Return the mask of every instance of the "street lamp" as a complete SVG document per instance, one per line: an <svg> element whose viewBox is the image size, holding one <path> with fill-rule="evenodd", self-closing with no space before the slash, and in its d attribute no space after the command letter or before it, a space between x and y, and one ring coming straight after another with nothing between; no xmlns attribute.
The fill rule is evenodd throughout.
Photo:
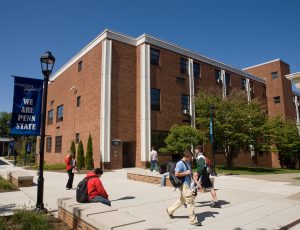
<svg viewBox="0 0 300 230"><path fill-rule="evenodd" d="M44 206L43 200L44 184L43 170L44 162L44 154L45 132L46 113L47 103L47 97L48 85L49 77L52 72L55 61L55 57L48 51L49 52L45 52L45 54L41 56L40 60L41 64L42 72L44 76L43 89L42 111L41 122L41 131L40 138L41 136L40 147L40 151L39 173L38 182L37 197L36 210L45 212L47 211Z"/></svg>
<svg viewBox="0 0 300 230"><path fill-rule="evenodd" d="M214 138L214 118L215 108L214 104L210 104L209 106L210 114L210 138L211 146L212 160L213 164L212 169L212 174L216 175L215 164L215 155Z"/></svg>

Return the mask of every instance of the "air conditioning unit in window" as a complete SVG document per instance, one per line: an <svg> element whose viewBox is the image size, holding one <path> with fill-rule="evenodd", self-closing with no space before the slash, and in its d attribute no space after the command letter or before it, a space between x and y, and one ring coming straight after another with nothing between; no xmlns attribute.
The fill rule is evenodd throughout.
<svg viewBox="0 0 300 230"><path fill-rule="evenodd" d="M185 109L183 111L184 116L185 115L189 115L190 114L189 110Z"/></svg>

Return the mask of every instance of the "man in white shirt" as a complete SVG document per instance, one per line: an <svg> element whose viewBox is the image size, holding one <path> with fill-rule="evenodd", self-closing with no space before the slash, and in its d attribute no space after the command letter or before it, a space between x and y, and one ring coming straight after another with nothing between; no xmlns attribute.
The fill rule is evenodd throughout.
<svg viewBox="0 0 300 230"><path fill-rule="evenodd" d="M153 169L156 171L158 171L158 155L157 151L155 151L154 147L151 148L150 157L150 171L153 171Z"/></svg>

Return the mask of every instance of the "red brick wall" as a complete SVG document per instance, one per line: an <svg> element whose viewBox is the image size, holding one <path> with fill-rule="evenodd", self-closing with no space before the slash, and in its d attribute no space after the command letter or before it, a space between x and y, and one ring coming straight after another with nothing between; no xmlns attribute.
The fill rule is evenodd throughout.
<svg viewBox="0 0 300 230"><path fill-rule="evenodd" d="M52 148L51 153L46 153L46 141L45 144L45 162L54 163L63 162L68 150L70 149L71 141L75 139L75 134L80 132L80 138L83 142L85 152L86 152L87 140L90 133L93 139L93 148L95 167L100 165L99 141L100 131L100 94L101 66L101 44L99 44L81 58L83 65L82 70L78 73L78 61L65 71L51 83L49 85L47 105L47 111L54 109L54 115L53 124L46 125L46 135L52 137ZM62 136L62 149L61 153L55 153L55 136ZM59 106L64 104L63 121L57 122L56 121L57 106ZM77 96L81 96L81 102L80 107L76 107ZM71 90L74 85L77 91ZM54 103L51 105L51 100Z"/></svg>

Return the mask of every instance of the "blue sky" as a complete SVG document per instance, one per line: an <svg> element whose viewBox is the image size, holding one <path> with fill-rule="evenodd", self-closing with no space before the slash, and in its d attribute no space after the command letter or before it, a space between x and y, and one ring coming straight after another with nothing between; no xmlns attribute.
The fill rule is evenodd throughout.
<svg viewBox="0 0 300 230"><path fill-rule="evenodd" d="M11 111L13 98L13 79L10 75L17 75L42 79L39 58L44 51L51 51L56 58L55 71L61 67L82 48L106 28L136 37L142 34L146 33L189 49L203 55L223 62L238 68L242 68L279 58L290 64L291 72L300 72L300 0L211 0L207 1L199 0L182 1L176 0L159 0L144 1L130 0L126 1L76 0L53 0L48 2L35 0L18 1L14 0L2 0L0 6L0 111Z"/></svg>

